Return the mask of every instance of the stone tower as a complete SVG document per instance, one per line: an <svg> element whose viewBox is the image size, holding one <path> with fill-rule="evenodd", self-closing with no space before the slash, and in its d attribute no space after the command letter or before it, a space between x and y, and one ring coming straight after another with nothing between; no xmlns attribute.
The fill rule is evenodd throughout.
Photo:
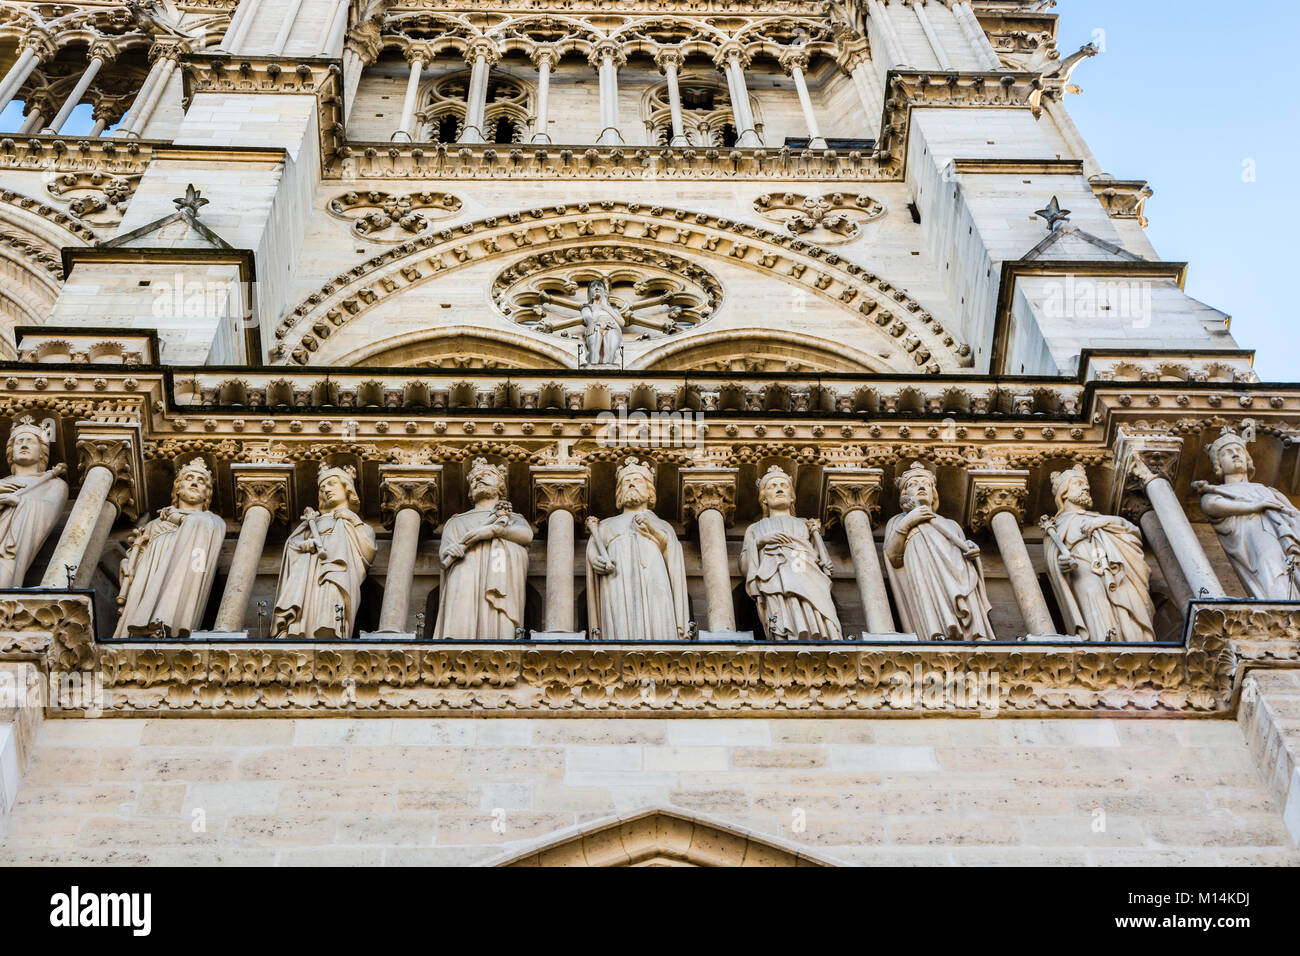
<svg viewBox="0 0 1300 956"><path fill-rule="evenodd" d="M1187 264L1162 260L1143 234L1147 183L1106 176L1064 108L1073 71L1096 50L1058 50L1056 17L1042 0L156 0L85 3L0 3L0 204L0 419L10 437L0 523L0 673L16 706L0 710L0 745L13 753L0 793L0 861L119 861L659 863L1297 862L1300 738L1278 715L1295 708L1300 635L1290 601L1300 598L1300 385L1259 383L1224 314L1182 293ZM88 803L91 787L121 790L111 814ZM191 840L194 809L210 821L205 840ZM1090 827L1096 807L1113 807L1103 835Z"/></svg>

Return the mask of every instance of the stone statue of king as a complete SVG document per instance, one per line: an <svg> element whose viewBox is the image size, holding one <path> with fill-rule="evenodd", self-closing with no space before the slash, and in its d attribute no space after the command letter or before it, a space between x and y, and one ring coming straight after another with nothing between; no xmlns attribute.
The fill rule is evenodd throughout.
<svg viewBox="0 0 1300 956"><path fill-rule="evenodd" d="M293 639L350 638L360 601L360 589L376 553L376 532L359 516L360 504L355 483L355 471L350 467L325 467L318 471L319 512L308 507L301 522L286 540L272 622L272 637Z"/></svg>
<svg viewBox="0 0 1300 956"><path fill-rule="evenodd" d="M118 602L122 608L114 638L126 638L130 627L145 627L158 620L172 632L189 631L199 627L216 574L218 558L226 530L225 521L209 510L214 479L204 460L196 458L180 469L173 484L172 503L132 535L130 548L119 569L120 588Z"/></svg>
<svg viewBox="0 0 1300 956"><path fill-rule="evenodd" d="M442 639L514 640L524 624L525 593L528 557L527 547L533 538L533 529L524 517L514 512L506 496L507 486L505 470L480 457L473 462L467 477L469 492L475 508L449 518L443 531L439 553L443 569L435 637Z"/></svg>
<svg viewBox="0 0 1300 956"><path fill-rule="evenodd" d="M1240 580L1251 598L1261 600L1300 600L1300 511L1285 495L1273 488L1253 481L1254 462L1242 437L1225 426L1221 435L1207 450L1221 484L1199 481L1191 485L1201 496L1201 508L1217 532L1220 542Z"/></svg>
<svg viewBox="0 0 1300 956"><path fill-rule="evenodd" d="M21 588L30 565L60 517L68 497L68 486L61 476L66 469L61 463L49 469L49 434L29 416L13 422L6 448L11 475L0 481L0 588Z"/></svg>

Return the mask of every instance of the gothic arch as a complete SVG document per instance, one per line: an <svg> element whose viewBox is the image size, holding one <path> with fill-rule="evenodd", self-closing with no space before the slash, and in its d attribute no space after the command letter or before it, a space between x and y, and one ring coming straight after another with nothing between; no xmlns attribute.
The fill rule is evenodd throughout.
<svg viewBox="0 0 1300 956"><path fill-rule="evenodd" d="M467 368L505 368L560 369L575 366L575 357L545 342L506 332L489 331L472 326L454 325L408 333L369 343L343 356L336 364L352 367L449 367L437 361L443 356L456 356L461 360L449 366Z"/></svg>
<svg viewBox="0 0 1300 956"><path fill-rule="evenodd" d="M699 816L666 809L654 808L584 826L569 834L495 863L499 867L540 866L615 867L626 866L728 866L821 867L834 865L809 855L803 848Z"/></svg>
<svg viewBox="0 0 1300 956"><path fill-rule="evenodd" d="M724 148L720 137L724 127L729 124L738 134L726 82L721 74L705 74L693 69L683 70L679 77L679 87L682 91L684 131L691 145L700 148ZM640 117L646 128L648 140L666 146L671 138L671 112L668 103L666 81L650 85L642 94L640 104ZM704 88L714 94L714 107L701 116L689 106L689 90ZM765 126L761 104L751 91L747 96L757 131L761 134Z"/></svg>
<svg viewBox="0 0 1300 956"><path fill-rule="evenodd" d="M648 371L759 371L840 372L888 374L892 371L887 360L839 342L833 342L802 333L793 333L770 330L733 329L717 331L701 331L672 339L642 355L636 365Z"/></svg>
<svg viewBox="0 0 1300 956"><path fill-rule="evenodd" d="M887 355L887 367L902 373L913 369L933 375L968 364L969 346L958 345L938 321L904 291L821 246L755 225L685 210L608 200L596 203L551 206L489 218L431 232L383 252L326 283L281 320L276 329L272 359L307 366L325 338L393 295L468 265L550 249L617 244L721 261L760 272L848 310Z"/></svg>

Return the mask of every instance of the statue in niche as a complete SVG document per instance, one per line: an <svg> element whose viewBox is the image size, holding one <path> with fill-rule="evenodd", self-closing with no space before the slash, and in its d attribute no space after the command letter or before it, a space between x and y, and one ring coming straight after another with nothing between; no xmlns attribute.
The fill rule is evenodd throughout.
<svg viewBox="0 0 1300 956"><path fill-rule="evenodd" d="M376 532L359 517L360 506L353 467L323 467L318 472L319 511L307 508L301 522L286 540L272 622L271 637L285 639L349 638L357 616L361 585L376 554Z"/></svg>
<svg viewBox="0 0 1300 956"><path fill-rule="evenodd" d="M126 638L132 628L147 627L156 621L175 634L183 634L199 627L209 598L226 529L224 520L209 510L213 488L213 476L202 458L197 458L180 468L173 483L172 502L132 535L128 552L119 569L120 588L118 601L121 611L114 638Z"/></svg>
<svg viewBox="0 0 1300 956"><path fill-rule="evenodd" d="M627 324L626 317L611 303L608 283L603 279L593 279L588 286L586 303L580 309L584 331L583 335L586 350L585 365L618 365L623 336L623 329Z"/></svg>
<svg viewBox="0 0 1300 956"><path fill-rule="evenodd" d="M888 575L905 629L923 640L991 640L995 637L989 619L991 607L984 582L979 546L968 539L958 523L937 514L938 500L935 476L916 462L899 478L901 512L886 523L884 546Z"/></svg>
<svg viewBox="0 0 1300 956"><path fill-rule="evenodd" d="M602 520L588 519L589 540L586 554L588 616L589 624L604 640L667 641L687 638L690 624L689 604L683 551L672 526L651 511L656 499L652 468L632 458L616 472L616 503L622 514Z"/></svg>
<svg viewBox="0 0 1300 956"><path fill-rule="evenodd" d="M435 637L445 639L513 640L524 625L525 594L529 544L534 532L526 519L513 511L510 501L506 498L507 482L505 469L480 458L474 461L466 478L474 508L448 519L443 531L439 553L443 569Z"/></svg>
<svg viewBox="0 0 1300 956"><path fill-rule="evenodd" d="M1067 631L1087 641L1146 642L1154 641L1154 608L1149 589L1150 569L1145 559L1139 528L1121 517L1104 515L1094 512L1088 479L1081 464L1051 475L1051 484L1058 510L1056 517L1045 517L1040 521L1045 533L1044 548L1048 575L1063 615Z"/></svg>
<svg viewBox="0 0 1300 956"><path fill-rule="evenodd" d="M0 480L0 588L21 588L31 563L58 521L68 499L68 486L62 477L66 470L62 463L48 468L51 432L30 417L24 417L14 422L5 448L11 476Z"/></svg>
<svg viewBox="0 0 1300 956"><path fill-rule="evenodd" d="M1221 435L1207 450L1220 485L1198 480L1191 487L1201 495L1201 508L1215 529L1225 553L1250 597L1261 600L1300 600L1300 511L1285 495L1273 488L1253 481L1254 463L1243 438L1225 426Z"/></svg>
<svg viewBox="0 0 1300 956"><path fill-rule="evenodd" d="M764 516L746 529L740 560L740 569L746 580L746 591L755 600L767 637L772 640L843 640L842 629L832 600L830 575L833 567L821 536L819 521L798 519L793 512L793 482L784 469L774 466L758 482L758 493Z"/></svg>

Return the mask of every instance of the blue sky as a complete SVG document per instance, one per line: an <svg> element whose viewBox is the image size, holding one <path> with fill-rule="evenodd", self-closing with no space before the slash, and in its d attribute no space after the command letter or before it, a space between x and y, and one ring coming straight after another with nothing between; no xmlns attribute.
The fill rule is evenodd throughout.
<svg viewBox="0 0 1300 956"><path fill-rule="evenodd" d="M1067 106L1105 171L1119 178L1147 179L1156 195L1147 202L1148 235L1163 259L1190 262L1187 293L1233 316L1232 331L1241 347L1256 350L1256 369L1265 381L1297 381L1300 352L1292 326L1298 310L1291 283L1297 271L1295 225L1300 216L1300 189L1297 183L1300 112L1286 93L1294 79L1289 44L1300 32L1300 5L1291 0L1252 0L1235 7L1213 0L1059 0L1059 44L1063 57L1096 37L1104 52L1079 66L1072 78L1084 93L1067 97Z"/></svg>
<svg viewBox="0 0 1300 956"><path fill-rule="evenodd" d="M1218 0L1059 0L1061 55L1095 40L1104 52L1080 65L1072 78L1084 93L1067 97L1067 106L1104 169L1115 177L1148 179L1156 194L1147 204L1150 238L1163 259L1190 262L1187 293L1233 316L1232 331L1242 347L1257 351L1256 367L1264 381L1296 381L1299 351L1287 325L1299 311L1291 287L1298 242L1291 231L1300 219L1300 185L1292 178L1299 169L1300 115L1289 98L1293 72L1287 44L1300 33L1300 5L1291 0L1250 0L1236 17ZM84 104L74 113L65 130L73 136L91 129L90 107ZM0 117L0 129L15 129L20 122L15 104Z"/></svg>

